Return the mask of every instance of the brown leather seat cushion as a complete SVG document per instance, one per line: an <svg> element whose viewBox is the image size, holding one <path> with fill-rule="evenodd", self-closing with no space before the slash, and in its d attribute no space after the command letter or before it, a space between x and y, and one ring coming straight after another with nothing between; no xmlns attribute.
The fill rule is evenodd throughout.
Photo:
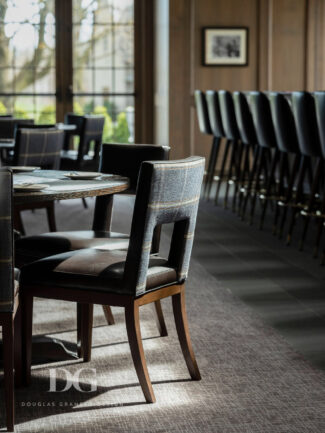
<svg viewBox="0 0 325 433"><path fill-rule="evenodd" d="M128 248L129 240L128 235L114 232L94 231L88 231L56 232L22 238L16 240L15 248L16 250L16 264L20 267L39 259L64 252L88 248L97 248L107 250L113 250L117 249L122 250Z"/></svg>
<svg viewBox="0 0 325 433"><path fill-rule="evenodd" d="M123 278L126 255L127 251L106 251L95 249L84 249L51 256L32 263L23 267L21 271L21 284L26 284L30 281L35 285L55 287L63 287L104 291L122 294L133 294L123 286ZM149 291L168 284L176 283L177 279L177 275L175 269L168 266L167 260L159 257L151 257L147 277L146 290Z"/></svg>

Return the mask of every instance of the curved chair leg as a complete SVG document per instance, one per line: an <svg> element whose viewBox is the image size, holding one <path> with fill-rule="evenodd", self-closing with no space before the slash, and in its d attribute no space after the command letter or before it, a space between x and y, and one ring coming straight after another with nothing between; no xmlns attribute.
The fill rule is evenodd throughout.
<svg viewBox="0 0 325 433"><path fill-rule="evenodd" d="M177 294L172 296L172 300L173 310L177 332L184 358L186 362L190 375L193 380L200 380L201 376L199 371L190 339L187 317L185 303L185 292L183 287L181 292Z"/></svg>
<svg viewBox="0 0 325 433"><path fill-rule="evenodd" d="M102 306L105 317L108 325L113 325L115 324L115 320L110 306L108 305L104 305Z"/></svg>
<svg viewBox="0 0 325 433"><path fill-rule="evenodd" d="M6 412L6 423L8 431L13 432L14 430L14 325L13 318L12 314L7 313L7 317L2 327L3 337L4 355L3 359L4 367L4 384L5 390Z"/></svg>
<svg viewBox="0 0 325 433"><path fill-rule="evenodd" d="M136 301L131 300L130 305L125 307L125 315L126 325L128 337L132 358L141 387L146 400L149 403L153 403L156 401L152 386L147 368L143 347L142 342L140 326L139 315L139 307Z"/></svg>
<svg viewBox="0 0 325 433"><path fill-rule="evenodd" d="M161 337L168 336L168 334L165 322L162 308L160 300L156 300L154 304L155 305L156 317L156 322L159 333Z"/></svg>

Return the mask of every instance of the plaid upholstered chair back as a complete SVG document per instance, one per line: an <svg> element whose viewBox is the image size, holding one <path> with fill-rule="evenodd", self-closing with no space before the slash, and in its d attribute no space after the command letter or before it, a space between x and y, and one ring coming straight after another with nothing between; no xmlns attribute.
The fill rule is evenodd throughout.
<svg viewBox="0 0 325 433"><path fill-rule="evenodd" d="M19 124L31 125L35 124L33 119L29 119L7 118L1 118L0 121L0 138L12 139L15 137L15 133L16 125Z"/></svg>
<svg viewBox="0 0 325 433"><path fill-rule="evenodd" d="M6 168L2 168L0 171L0 312L9 312L13 311L14 297L14 276L13 253L13 234L12 211L12 172Z"/></svg>
<svg viewBox="0 0 325 433"><path fill-rule="evenodd" d="M91 142L93 141L95 142L94 153L94 159L99 158L99 152L102 141L103 130L104 128L105 118L101 116L95 115L85 115L84 118L83 131L81 135L80 140L78 152L78 161L82 161L84 156L88 154Z"/></svg>
<svg viewBox="0 0 325 433"><path fill-rule="evenodd" d="M168 260L169 266L176 269L178 282L183 282L187 276L193 241L196 219L205 163L204 157L192 157L184 160L174 161L144 162L141 167L138 184L130 237L130 242L124 272L125 285L134 290L136 296L143 294L145 290L150 253L154 230L157 225L163 224L174 223L174 227Z"/></svg>
<svg viewBox="0 0 325 433"><path fill-rule="evenodd" d="M170 147L166 146L138 144L121 144L109 143L102 146L99 168L100 172L113 174L128 177L130 182L130 186L126 193L135 193L142 161L161 160L168 160Z"/></svg>
<svg viewBox="0 0 325 433"><path fill-rule="evenodd" d="M39 166L45 169L58 169L60 164L60 156L63 144L64 132L51 128L47 129L19 129L17 132L16 137L14 161L14 165L20 165Z"/></svg>

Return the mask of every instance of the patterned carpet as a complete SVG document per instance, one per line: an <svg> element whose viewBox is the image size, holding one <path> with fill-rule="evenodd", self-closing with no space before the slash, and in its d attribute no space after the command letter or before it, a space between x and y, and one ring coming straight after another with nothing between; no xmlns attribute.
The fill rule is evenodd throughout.
<svg viewBox="0 0 325 433"><path fill-rule="evenodd" d="M189 280L187 286L187 305L192 340L202 377L200 382L191 381L177 339L169 300L164 300L163 305L169 336L159 338L151 306L142 307L141 319L144 347L149 370L157 400L156 404L146 404L133 367L128 345L122 309L112 308L117 325L106 327L101 308L96 307L92 362L83 364L77 361L70 361L33 367L32 386L17 391L16 432L119 433L205 432L218 433L276 433L307 432L320 433L325 431L325 373L315 369L289 346L274 330L267 326L246 306L217 281L197 260L192 260ZM34 314L35 334L47 334L72 343L76 340L75 305L64 302L37 300ZM87 227L91 216L92 200L88 209L84 211L80 201L57 204L58 228ZM82 368L79 384L83 390L90 390L90 381L97 384L97 392L81 392L73 387L63 392L50 392L50 374L56 373L57 391L66 387L66 372L72 375ZM26 213L25 220L29 233L46 230L43 213ZM129 223L120 217L121 213L130 216L128 201L124 198L118 202L117 224L114 228L119 230ZM166 247L167 236L162 240ZM72 380L78 385L76 377ZM2 408L2 426L4 420Z"/></svg>

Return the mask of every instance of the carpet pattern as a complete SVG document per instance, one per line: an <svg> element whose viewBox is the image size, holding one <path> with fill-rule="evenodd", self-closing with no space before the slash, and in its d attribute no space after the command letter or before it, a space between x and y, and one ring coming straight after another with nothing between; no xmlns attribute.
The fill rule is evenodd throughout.
<svg viewBox="0 0 325 433"><path fill-rule="evenodd" d="M187 288L187 307L192 340L202 378L199 382L191 381L179 346L173 321L171 303L168 299L162 302L169 336L159 338L152 306L142 307L141 314L142 333L149 372L157 400L156 404L146 404L134 370L127 341L123 309L112 308L117 325L106 327L101 307L96 306L92 361L88 363L73 361L32 367L32 387L17 390L16 432L121 433L205 432L218 433L272 433L311 432L320 433L325 431L325 398L324 393L325 377L323 372L314 368L297 353L291 349L275 330L265 325L257 315L207 272L199 260L192 260ZM43 300L36 300L34 311L34 334L46 334L71 342L76 341L75 306L71 303ZM82 210L81 204L77 201L58 205L58 229L80 228L89 223L92 209ZM81 392L72 387L64 392L50 392L50 375L56 373L57 391L66 387L66 370L71 376L82 368L89 369L82 371L78 382L76 376L71 380L85 390L90 389L89 381L97 382L97 392ZM129 221L121 221L120 214L130 215L130 204L124 197L118 204L116 231L122 229ZM25 215L26 226L38 220L37 230L43 230L43 213ZM2 424L4 424L3 400L1 406ZM164 250L169 236L163 235Z"/></svg>

